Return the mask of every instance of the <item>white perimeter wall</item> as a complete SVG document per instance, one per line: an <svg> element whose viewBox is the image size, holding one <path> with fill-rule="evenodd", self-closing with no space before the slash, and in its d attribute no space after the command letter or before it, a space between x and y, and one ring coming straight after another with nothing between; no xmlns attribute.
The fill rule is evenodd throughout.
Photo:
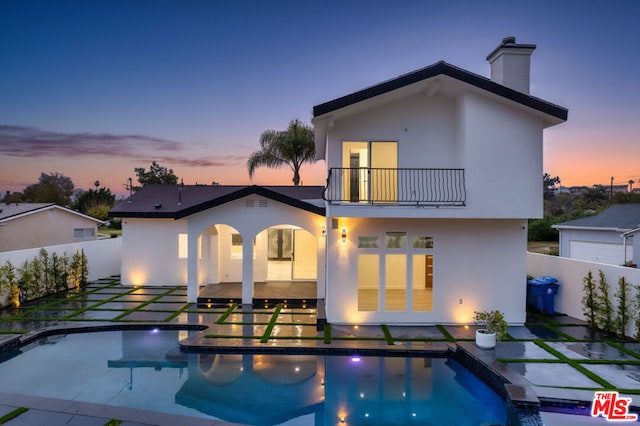
<svg viewBox="0 0 640 426"><path fill-rule="evenodd" d="M122 238L111 238L106 239L59 245L45 247L50 256L54 252L61 256L65 253L70 257L77 251L83 250L87 258L89 271L89 280L94 280L120 274ZM31 260L38 256L41 248L35 248L6 252L0 252L0 265L4 265L8 260L17 268L21 267L25 260Z"/></svg>
<svg viewBox="0 0 640 426"><path fill-rule="evenodd" d="M471 324L474 311L498 309L503 311L510 324L524 324L526 313L526 220L369 219L340 218L337 230L329 229L327 233L328 252L326 309L328 322L357 324L370 323L423 324L437 323ZM380 246L384 246L385 231L408 231L408 247L414 236L434 236L434 271L433 312L362 312L357 311L358 253L396 253L417 254L426 252L410 250L357 249L357 239L359 235L380 235ZM347 231L347 243L341 243L340 231L344 227ZM385 279L381 273L381 283Z"/></svg>
<svg viewBox="0 0 640 426"><path fill-rule="evenodd" d="M535 277L545 275L557 278L559 282L559 290L554 301L556 311L581 319L585 319L582 311L583 283L583 278L591 271L597 284L599 276L599 270L603 270L611 289L610 296L615 306L616 302L614 295L618 287L618 281L620 277L625 277L631 284L636 285L640 284L640 269L596 263L560 257L533 253L527 253L527 273ZM633 325L628 328L629 337L635 333ZM632 288L630 300L635 298L636 290Z"/></svg>

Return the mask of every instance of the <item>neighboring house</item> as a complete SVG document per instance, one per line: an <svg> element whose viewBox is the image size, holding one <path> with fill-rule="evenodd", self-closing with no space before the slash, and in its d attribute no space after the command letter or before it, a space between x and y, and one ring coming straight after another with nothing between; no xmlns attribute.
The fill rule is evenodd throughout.
<svg viewBox="0 0 640 426"><path fill-rule="evenodd" d="M13 203L9 204L0 204L0 251L9 251L71 243L80 241L95 240L97 236L97 229L102 221L75 211L49 203Z"/></svg>
<svg viewBox="0 0 640 426"><path fill-rule="evenodd" d="M640 226L640 204L616 204L596 215L557 224L552 226L559 230L560 256L581 260L607 264L622 265L628 262L638 264L640 260L640 251L634 253L633 246L634 236L638 233Z"/></svg>
<svg viewBox="0 0 640 426"><path fill-rule="evenodd" d="M380 323L392 324L470 323L475 310L500 309L512 325L525 322L527 218L543 217L542 176L543 130L567 120L567 110L529 95L529 62L536 45L520 44L507 37L487 58L491 65L491 80L442 62L313 107L313 120L317 157L326 160L328 168L327 187L195 187L145 188L110 213L123 218L123 255L122 278L124 284L188 284L188 300L195 303L202 284L234 280L242 280L242 303L252 303L254 281L269 280L269 248L285 237L275 231L305 229L307 253L316 248L317 297L325 299L327 322L351 324ZM232 267L233 240L242 245L242 258Z"/></svg>

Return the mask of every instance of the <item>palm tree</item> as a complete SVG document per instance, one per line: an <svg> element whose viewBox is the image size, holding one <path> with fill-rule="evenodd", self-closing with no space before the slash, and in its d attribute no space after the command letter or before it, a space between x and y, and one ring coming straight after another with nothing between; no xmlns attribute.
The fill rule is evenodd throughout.
<svg viewBox="0 0 640 426"><path fill-rule="evenodd" d="M260 138L260 149L252 153L247 161L247 165L250 178L252 178L256 168L263 166L271 168L279 168L283 165L288 165L293 171L293 182L296 187L300 184L300 176L299 171L302 163L315 163L315 149L313 129L296 119L290 122L286 131L267 130L263 132Z"/></svg>

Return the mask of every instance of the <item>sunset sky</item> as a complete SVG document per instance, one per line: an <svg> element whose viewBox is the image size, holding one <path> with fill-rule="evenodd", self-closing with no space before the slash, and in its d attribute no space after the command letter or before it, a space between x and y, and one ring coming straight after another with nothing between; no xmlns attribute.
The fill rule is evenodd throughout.
<svg viewBox="0 0 640 426"><path fill-rule="evenodd" d="M545 131L544 171L559 176L565 186L614 183L640 180L640 0L444 1L218 0L103 0L0 0L0 191L20 191L37 180L41 172L58 172L71 178L77 188L89 189L96 180L119 195L125 195L124 185L129 177L135 178L134 167L148 167L153 159L172 169L186 184L219 182L223 184L291 184L291 171L259 169L251 182L246 169L247 156L258 147L259 136L265 129L285 129L290 120L297 118L310 123L312 106L442 60L484 76L490 75L485 57L507 36L516 36L518 42L537 44L531 67L531 94L569 109L568 122ZM324 162L302 168L303 185L325 183Z"/></svg>

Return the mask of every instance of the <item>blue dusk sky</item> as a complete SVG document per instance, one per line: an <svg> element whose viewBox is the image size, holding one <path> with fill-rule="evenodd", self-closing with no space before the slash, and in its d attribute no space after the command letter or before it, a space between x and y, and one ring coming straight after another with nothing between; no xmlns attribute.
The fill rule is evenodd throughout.
<svg viewBox="0 0 640 426"><path fill-rule="evenodd" d="M259 169L251 182L245 169L248 155L257 148L260 135L265 129L285 129L289 121L296 118L310 124L312 106L443 60L488 78L489 66L485 58L506 36L516 36L519 43L538 44L531 61L531 94L569 109L569 122L545 131L544 169L568 185L608 184L612 175L617 184L640 178L640 0L525 1L404 1L208 0L102 0L0 0L0 191L20 191L37 180L41 172L58 172L71 178L76 187L87 189L97 180L121 196L128 177L135 178L134 167L148 167L153 159L172 169L186 184L219 182L223 184L291 184L291 171ZM325 162L302 168L303 185L325 183Z"/></svg>

